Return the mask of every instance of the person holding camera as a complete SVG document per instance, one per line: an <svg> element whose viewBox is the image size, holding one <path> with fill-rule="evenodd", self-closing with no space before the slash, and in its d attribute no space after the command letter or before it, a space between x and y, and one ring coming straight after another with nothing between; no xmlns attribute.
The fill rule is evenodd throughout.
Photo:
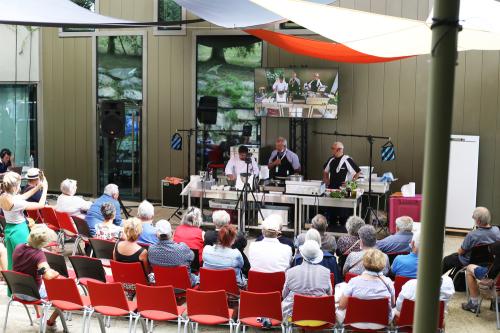
<svg viewBox="0 0 500 333"><path fill-rule="evenodd" d="M228 179L234 182L240 174L249 172L248 173L258 176L259 174L259 167L256 161L249 153L248 147L241 145L238 150L238 157L232 157L228 162L225 169L225 173ZM248 169L246 168L248 163Z"/></svg>
<svg viewBox="0 0 500 333"><path fill-rule="evenodd" d="M28 183L22 188L21 193L22 194L23 194L38 186L40 184L44 177L43 172L37 168L30 168L27 172L26 176ZM44 191L40 188L39 190L35 192L32 196L26 199L26 201L31 202L39 202L41 197Z"/></svg>

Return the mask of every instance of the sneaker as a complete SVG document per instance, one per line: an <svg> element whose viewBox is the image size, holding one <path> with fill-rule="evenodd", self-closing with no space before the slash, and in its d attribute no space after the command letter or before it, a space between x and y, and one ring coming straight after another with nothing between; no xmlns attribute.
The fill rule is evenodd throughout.
<svg viewBox="0 0 500 333"><path fill-rule="evenodd" d="M474 304L473 302L469 300L467 303L462 303L462 309L468 311L473 312L471 313L475 313L479 310L478 308L478 304Z"/></svg>

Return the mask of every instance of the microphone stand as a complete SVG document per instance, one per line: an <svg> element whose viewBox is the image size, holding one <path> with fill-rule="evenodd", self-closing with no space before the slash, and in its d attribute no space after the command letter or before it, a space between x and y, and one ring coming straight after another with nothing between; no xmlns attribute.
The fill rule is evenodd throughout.
<svg viewBox="0 0 500 333"><path fill-rule="evenodd" d="M386 228L380 221L376 212L371 205L371 196L373 195L372 188L372 179L371 175L373 163L373 148L374 140L377 139L390 140L390 137L378 136L371 135L349 134L340 133L336 131L332 133L324 132L313 131L314 134L324 135L339 136L347 137L366 138L370 146L369 161L369 176L368 174L369 181L368 200L368 204L364 218L365 221L372 224L376 227L380 228L380 230L385 230ZM370 220L372 214L375 219Z"/></svg>

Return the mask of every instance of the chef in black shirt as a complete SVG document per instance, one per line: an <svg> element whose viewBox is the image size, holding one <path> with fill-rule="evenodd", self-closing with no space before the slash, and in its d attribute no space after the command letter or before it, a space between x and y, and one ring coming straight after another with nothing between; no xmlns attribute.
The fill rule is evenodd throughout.
<svg viewBox="0 0 500 333"><path fill-rule="evenodd" d="M323 180L329 189L339 189L348 180L355 180L359 177L361 170L349 155L344 155L344 145L340 142L336 142L331 147L333 156L328 159L323 168ZM351 209L345 208L334 208L328 213L333 221L332 222L338 221L341 225L345 225L346 221L351 212Z"/></svg>
<svg viewBox="0 0 500 333"><path fill-rule="evenodd" d="M271 178L280 177L286 177L291 175L300 173L301 165L298 156L293 152L287 148L287 140L282 137L278 137L275 143L275 150L273 150L269 159L268 166L270 173Z"/></svg>

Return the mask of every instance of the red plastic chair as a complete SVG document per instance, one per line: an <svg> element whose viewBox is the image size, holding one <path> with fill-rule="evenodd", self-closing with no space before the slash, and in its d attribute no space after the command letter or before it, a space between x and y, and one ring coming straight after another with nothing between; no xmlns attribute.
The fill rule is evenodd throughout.
<svg viewBox="0 0 500 333"><path fill-rule="evenodd" d="M400 255L407 255L411 252L407 251L403 251L405 252L395 252L387 253L387 255L389 259L389 265L391 266L395 258Z"/></svg>
<svg viewBox="0 0 500 333"><path fill-rule="evenodd" d="M138 315L135 312L137 308L137 305L135 301L128 301L125 295L125 293L120 283L105 283L88 281L88 290L91 304L94 310L98 315L99 324L102 332L105 332L105 326L103 316L114 317L120 317L127 316L129 319L129 333L135 328L136 319ZM88 325L90 325L90 321L92 316L92 312L88 318Z"/></svg>
<svg viewBox="0 0 500 333"><path fill-rule="evenodd" d="M140 284L136 284L137 310L140 317L136 317L136 321L140 319L145 319L151 322L151 328L147 327L148 323L143 320L140 321L144 331L153 332L154 326L154 321L172 321L177 320L178 328L178 333L180 333L182 323L186 322L182 315L186 311L186 306L177 306L173 286L148 286Z"/></svg>
<svg viewBox="0 0 500 333"><path fill-rule="evenodd" d="M347 272L344 277L344 282L348 283L350 280L351 279L359 275L354 273L348 272Z"/></svg>
<svg viewBox="0 0 500 333"><path fill-rule="evenodd" d="M395 298L397 299L399 294L401 291L404 284L409 281L413 279L408 277L396 275L395 277L394 284L395 294Z"/></svg>
<svg viewBox="0 0 500 333"><path fill-rule="evenodd" d="M57 216L54 208L50 206L45 206L40 210L42 215L43 221L50 229L54 230L57 234L57 242L61 247L64 252L64 231L63 233L59 224Z"/></svg>
<svg viewBox="0 0 500 333"><path fill-rule="evenodd" d="M271 273L261 272L250 270L248 274L248 283L247 290L251 292L260 293L266 293L276 291L282 292L285 282L285 272L277 272Z"/></svg>
<svg viewBox="0 0 500 333"><path fill-rule="evenodd" d="M394 319L394 325L398 332L402 332L406 331L410 332L412 331L414 315L415 303L413 300L404 299L402 305L400 315ZM439 301L439 313L438 328L439 332L444 332L444 313L445 305L444 301Z"/></svg>
<svg viewBox="0 0 500 333"><path fill-rule="evenodd" d="M36 223L42 223L43 221L43 219L41 215L39 210L26 210L26 212L29 218L33 219L35 222Z"/></svg>
<svg viewBox="0 0 500 333"><path fill-rule="evenodd" d="M239 327L243 325L244 331L246 326L258 327L259 329L263 325L256 319L261 317L269 318L273 327L281 327L283 333L284 331L284 326L282 322L281 293L276 291L265 293L256 293L242 290L240 294L239 313L239 319L236 326L236 332L239 332Z"/></svg>
<svg viewBox="0 0 500 333"><path fill-rule="evenodd" d="M110 260L111 266L112 274L114 282L126 283L135 284L148 284L148 280L142 264L141 262L127 263L119 262L114 260Z"/></svg>
<svg viewBox="0 0 500 333"><path fill-rule="evenodd" d="M239 288L236 282L236 278L235 271L231 268L218 270L203 268L203 266L200 270L200 279L199 290L204 291L212 291L223 290L227 293L232 296L238 296L240 292Z"/></svg>
<svg viewBox="0 0 500 333"><path fill-rule="evenodd" d="M50 305L56 308L56 310L59 314L65 332L68 331L65 319L63 313L65 311L83 311L83 332L87 332L87 316L91 313L90 304L90 300L88 296L80 295L78 288L74 280L70 278L58 278L56 279L44 280L45 285L49 301L52 303L44 307L44 315L47 316L50 309Z"/></svg>
<svg viewBox="0 0 500 333"><path fill-rule="evenodd" d="M48 227L55 231L60 231L61 228L60 228L56 213L54 208L50 206L46 206L41 209L41 213L43 220L44 223L48 225Z"/></svg>
<svg viewBox="0 0 500 333"><path fill-rule="evenodd" d="M155 277L155 285L160 286L172 286L177 297L181 297L185 296L186 290L191 288L191 282L190 278L189 273L186 266L175 266L171 267L161 266L152 266Z"/></svg>
<svg viewBox="0 0 500 333"><path fill-rule="evenodd" d="M226 294L224 290L212 291L199 291L191 289L187 289L187 316L188 320L185 325L191 325L191 332L198 333L198 324L207 325L215 325L228 324L231 332L234 323L232 319L233 310L228 308Z"/></svg>
<svg viewBox="0 0 500 333"><path fill-rule="evenodd" d="M74 270L69 270L66 265L65 257L61 255L56 253L45 251L44 252L47 262L52 269L56 271L61 275L67 278L70 278L75 279L76 277Z"/></svg>
<svg viewBox="0 0 500 333"><path fill-rule="evenodd" d="M297 327L303 330L319 330L328 329L334 327L336 323L335 312L335 299L333 295L324 296L318 297L295 294L294 299L291 322L292 328ZM320 326L308 326L303 321L315 321L324 322L324 324Z"/></svg>
<svg viewBox="0 0 500 333"><path fill-rule="evenodd" d="M346 310L346 314L343 325L346 330L353 330L357 332L374 332L386 329L389 325L389 299L386 298L366 300L353 297L349 297ZM356 323L367 323L380 325L383 328L375 329L360 329L356 327Z"/></svg>
<svg viewBox="0 0 500 333"><path fill-rule="evenodd" d="M30 325L33 326L33 321L30 313L28 309L28 305L32 305L36 307L38 305L43 306L45 302L40 296L37 284L32 276L14 271L5 270L1 272L12 294L7 305L7 306L3 329L5 333L7 324L10 306L13 302L17 302L23 305L27 313L30 320ZM43 329L47 319L42 315L40 318L40 328ZM33 301L26 301L16 296L18 295L25 295L31 297Z"/></svg>
<svg viewBox="0 0 500 333"><path fill-rule="evenodd" d="M100 282L113 282L113 276L107 275L101 262L99 259L91 258L83 256L69 256L69 259L73 267L78 280L78 284L83 287L85 292L89 281Z"/></svg>
<svg viewBox="0 0 500 333"><path fill-rule="evenodd" d="M78 236L78 231L74 223L72 218L68 213L55 211L55 212L60 229L64 232L63 238L62 238L64 241L64 236L68 236L74 239L75 240L74 247L71 255L75 255L77 249L78 243L77 245L76 239ZM61 244L64 245L64 242Z"/></svg>

